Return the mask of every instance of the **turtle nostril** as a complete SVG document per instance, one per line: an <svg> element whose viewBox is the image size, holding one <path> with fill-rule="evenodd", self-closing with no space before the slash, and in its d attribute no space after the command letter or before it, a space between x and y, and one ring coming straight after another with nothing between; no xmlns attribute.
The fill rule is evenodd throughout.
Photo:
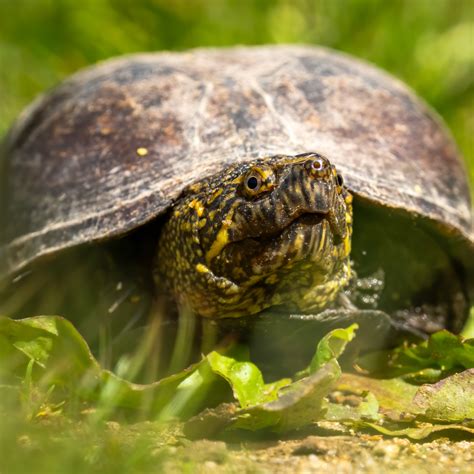
<svg viewBox="0 0 474 474"><path fill-rule="evenodd" d="M306 161L305 166L306 170L314 177L323 177L328 174L329 166L327 162L323 158L319 157Z"/></svg>
<svg viewBox="0 0 474 474"><path fill-rule="evenodd" d="M323 169L324 167L324 163L322 162L323 161L319 159L317 160L312 161L312 169L318 171Z"/></svg>

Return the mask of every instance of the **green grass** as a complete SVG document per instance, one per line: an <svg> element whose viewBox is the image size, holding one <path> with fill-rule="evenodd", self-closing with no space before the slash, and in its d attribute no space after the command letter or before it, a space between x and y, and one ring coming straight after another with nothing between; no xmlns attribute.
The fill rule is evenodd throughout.
<svg viewBox="0 0 474 474"><path fill-rule="evenodd" d="M0 135L5 131L22 108L36 95L83 66L111 56L138 51L181 50L198 46L295 42L319 44L343 50L376 63L404 80L432 105L447 121L467 161L472 182L474 177L474 76L473 72L474 50L473 42L474 4L472 0L158 0L40 0L0 0Z"/></svg>

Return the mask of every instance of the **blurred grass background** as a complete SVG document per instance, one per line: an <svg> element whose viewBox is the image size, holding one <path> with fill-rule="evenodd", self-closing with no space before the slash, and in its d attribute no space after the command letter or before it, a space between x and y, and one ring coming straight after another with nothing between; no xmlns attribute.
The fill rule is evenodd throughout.
<svg viewBox="0 0 474 474"><path fill-rule="evenodd" d="M111 56L138 51L179 50L200 46L292 42L321 44L348 52L373 62L404 80L432 105L447 121L467 161L471 179L474 184L474 0L148 0L0 0L0 136L4 133L20 110L40 92L54 85L63 78L83 66Z"/></svg>

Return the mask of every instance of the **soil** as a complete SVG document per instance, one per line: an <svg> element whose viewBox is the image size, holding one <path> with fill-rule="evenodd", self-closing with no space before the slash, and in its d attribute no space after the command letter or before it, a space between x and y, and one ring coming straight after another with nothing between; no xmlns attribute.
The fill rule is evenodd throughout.
<svg viewBox="0 0 474 474"><path fill-rule="evenodd" d="M182 446L165 448L170 455L164 466L167 473L180 473L188 468L197 473L314 473L330 472L335 473L413 473L419 474L450 473L474 473L474 441L461 440L457 441L441 438L427 442L415 442L402 438L385 438L380 435L348 435L325 436L311 435L298 439L232 442L202 440L186 443Z"/></svg>

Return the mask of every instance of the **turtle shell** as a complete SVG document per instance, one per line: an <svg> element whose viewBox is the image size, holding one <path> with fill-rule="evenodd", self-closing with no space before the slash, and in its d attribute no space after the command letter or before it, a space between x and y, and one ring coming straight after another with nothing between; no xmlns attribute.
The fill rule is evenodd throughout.
<svg viewBox="0 0 474 474"><path fill-rule="evenodd" d="M77 73L27 108L7 136L4 158L3 257L2 273L11 274L41 256L84 243L122 235L163 213L188 185L212 174L231 163L277 154L293 154L316 151L326 154L342 173L349 189L358 196L377 205L400 209L434 223L444 234L473 245L469 187L462 162L451 137L436 115L399 81L372 66L343 54L322 48L305 46L264 46L226 49L200 49L182 53L161 53L132 55L110 60Z"/></svg>

